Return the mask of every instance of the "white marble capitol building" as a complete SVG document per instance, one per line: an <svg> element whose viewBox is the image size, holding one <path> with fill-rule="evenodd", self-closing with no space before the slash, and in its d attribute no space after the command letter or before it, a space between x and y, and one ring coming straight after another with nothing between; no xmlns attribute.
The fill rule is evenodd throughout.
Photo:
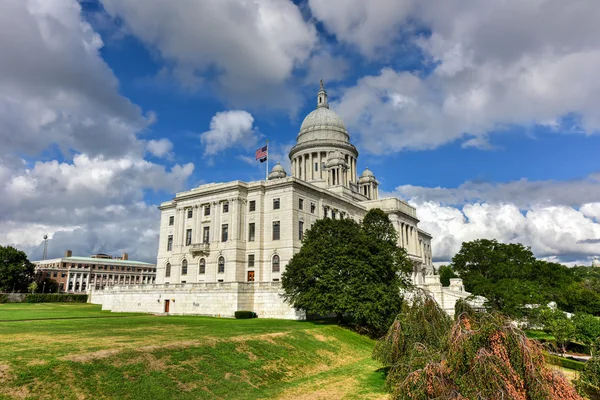
<svg viewBox="0 0 600 400"><path fill-rule="evenodd" d="M253 310L259 317L276 318L303 318L303 314L282 301L280 281L287 263L300 248L304 232L319 218L351 218L359 222L371 208L380 208L388 214L398 233L398 244L405 248L414 265L412 279L415 284L431 292L443 308L452 313L456 299L468 296L459 279L452 280L450 287L442 287L432 265L431 235L419 228L416 209L399 198L379 198L377 179L368 168L359 175L357 169L358 152L353 144L342 120L329 106L326 92L321 82L315 110L308 114L301 125L296 144L290 151L291 173L287 174L280 164L275 165L266 180L251 182L237 181L207 184L176 195L174 199L160 205L161 219L156 284L141 286L116 286L91 292L91 301L114 311L138 311L160 313L232 316L236 310Z"/></svg>

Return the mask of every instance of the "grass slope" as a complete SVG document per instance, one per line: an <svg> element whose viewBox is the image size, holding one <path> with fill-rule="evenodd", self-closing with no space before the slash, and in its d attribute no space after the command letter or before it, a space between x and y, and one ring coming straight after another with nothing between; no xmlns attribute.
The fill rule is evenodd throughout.
<svg viewBox="0 0 600 400"><path fill-rule="evenodd" d="M384 376L378 371L379 365L370 358L374 341L337 326L284 320L237 320L196 317L162 317L134 314L112 314L100 311L98 306L83 304L0 304L0 321L12 320L0 323L0 399L109 399L272 399L385 399ZM37 319L43 317L64 319Z"/></svg>

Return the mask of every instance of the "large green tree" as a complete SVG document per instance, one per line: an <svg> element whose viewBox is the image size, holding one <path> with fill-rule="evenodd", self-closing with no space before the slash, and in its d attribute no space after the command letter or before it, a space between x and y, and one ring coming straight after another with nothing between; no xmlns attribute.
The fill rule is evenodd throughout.
<svg viewBox="0 0 600 400"><path fill-rule="evenodd" d="M556 302L564 310L568 301L570 287L577 282L573 273L565 266L536 259L530 249L520 244L507 244L498 242L494 240L482 239L463 243L460 251L454 257L451 265L454 271L458 273L463 280L466 290L474 294L486 297L490 308L501 311L512 316L521 316L527 310L523 307L527 304L546 304L552 301Z"/></svg>
<svg viewBox="0 0 600 400"><path fill-rule="evenodd" d="M29 284L33 278L34 266L27 258L25 253L10 246L0 246L0 292L17 292L26 291Z"/></svg>
<svg viewBox="0 0 600 400"><path fill-rule="evenodd" d="M351 219L334 220L326 218L318 221L306 233L301 250L291 259L282 278L285 299L296 308L320 315L350 316L357 325L366 329L374 335L383 334L400 310L402 302L401 290L409 285L408 274L413 268L403 249L397 246L397 235L386 214L380 210L371 210L364 219L362 226Z"/></svg>

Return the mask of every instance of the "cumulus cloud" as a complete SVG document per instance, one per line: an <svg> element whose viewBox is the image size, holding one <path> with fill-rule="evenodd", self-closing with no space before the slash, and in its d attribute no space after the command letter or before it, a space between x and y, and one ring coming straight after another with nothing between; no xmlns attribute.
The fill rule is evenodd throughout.
<svg viewBox="0 0 600 400"><path fill-rule="evenodd" d="M257 130L253 126L254 119L251 114L246 111L240 110L231 110L229 111L219 112L211 119L210 126L210 130L203 132L200 136L201 142L205 149L204 154L210 156L215 155L229 148L240 146L248 149L257 143L259 135Z"/></svg>
<svg viewBox="0 0 600 400"><path fill-rule="evenodd" d="M403 185L396 188L396 193L402 197L412 199L416 201L433 201L448 205L459 205L476 202L507 203L513 204L522 209L526 209L533 205L563 205L575 207L588 203L594 203L600 199L600 180L596 175L591 175L586 178L562 181L532 181L525 179L503 183L479 182L466 182L455 188L427 187L408 185ZM594 209L592 205L587 205L581 209L587 216L594 215L600 215L600 209Z"/></svg>
<svg viewBox="0 0 600 400"><path fill-rule="evenodd" d="M173 144L168 138L163 138L158 140L152 140L148 141L146 147L148 152L155 156L159 158L168 157L172 155L171 151L173 148Z"/></svg>
<svg viewBox="0 0 600 400"><path fill-rule="evenodd" d="M170 141L164 139L146 142L137 138L156 117L151 111L144 115L141 109L119 93L119 82L100 54L103 43L100 37L82 17L80 4L74 0L8 0L3 2L0 17L0 158L0 244L14 245L27 251L32 260L41 257L42 236L47 233L50 238L50 256L59 256L67 247L83 255L99 251L113 254L125 251L136 257L148 260L155 258L158 216L157 206L145 203L144 192L172 192L183 189L194 168L193 164L163 166L143 159L145 150L157 156L168 154L172 148ZM54 149L60 149L63 155L57 160L30 162L16 156L23 154L35 159L43 152L54 154Z"/></svg>
<svg viewBox="0 0 600 400"><path fill-rule="evenodd" d="M367 2L360 0L309 0L308 3L315 18L323 22L328 31L334 33L340 41L354 45L364 54L368 56L374 56L377 52L385 49L399 37L401 29L410 15L414 5L414 1L400 0L371 0Z"/></svg>
<svg viewBox="0 0 600 400"><path fill-rule="evenodd" d="M517 242L531 247L536 256L561 261L575 261L588 263L589 259L598 255L598 243L600 239L600 181L594 178L570 181L528 181L524 180L499 184L468 182L456 188L426 188L407 185L398 187L394 194L407 199L416 207L421 227L434 235L432 247L436 261L448 261L460 249L462 242L483 238L495 239L505 242Z"/></svg>
<svg viewBox="0 0 600 400"><path fill-rule="evenodd" d="M82 18L80 5L75 1L49 0L6 0L0 15L0 96L0 156L16 151L34 155L51 145L56 145L66 154L71 150L88 153L94 155L101 154L118 156L140 150L140 144L136 139L136 133L144 129L152 120L143 116L140 109L118 93L118 82L110 69L102 59L99 52L103 44L102 40Z"/></svg>
<svg viewBox="0 0 600 400"><path fill-rule="evenodd" d="M38 249L42 234L50 233L53 251L63 251L67 248L87 249L87 254L100 247L109 252L126 247L133 254L140 254L147 259L155 257L156 253L146 253L152 247L149 238L157 235L158 212L155 206L144 203L143 192L149 190L174 192L183 188L194 168L193 164L174 165L169 172L163 167L144 160L132 158L106 159L102 157L90 158L86 155L76 155L72 163L52 161L38 162L30 169L15 165L4 165L0 170L4 171L0 189L0 242L22 246L31 251ZM136 249L142 239L149 242ZM111 251L109 244L119 244Z"/></svg>
<svg viewBox="0 0 600 400"><path fill-rule="evenodd" d="M267 0L245 1L223 0L165 2L161 0L152 0L141 2L134 0L102 0L105 9L112 17L121 19L129 31L147 45L154 49L173 66L173 73L184 86L193 87L205 84L204 73L211 73L218 85L218 92L231 95L230 100L246 99L275 106L288 105L297 99L288 91L283 90L283 85L292 75L294 68L308 59L312 50L317 43L316 28L304 20L298 7L291 0Z"/></svg>
<svg viewBox="0 0 600 400"><path fill-rule="evenodd" d="M411 38L412 44L419 46L432 71L428 74L384 68L379 73L358 79L356 85L346 88L336 106L350 128L358 133L362 144L369 152L382 153L409 149L429 149L457 140L465 140L465 146L489 147L487 140L490 132L500 132L511 126L542 125L567 131L573 126L565 125L565 116L573 117L576 125L575 132L596 133L600 128L600 111L594 105L600 103L600 84L595 76L600 66L600 27L596 22L600 9L600 3L592 0L582 0L575 5L557 0L545 0L526 2L516 0L470 1L454 0L444 2L407 0L380 10L385 1L359 2L353 7L340 0L326 1L310 0L312 11L338 39L357 45L366 54L376 58L382 54L388 57L395 52L395 40L406 24L419 26L421 31L430 33Z"/></svg>

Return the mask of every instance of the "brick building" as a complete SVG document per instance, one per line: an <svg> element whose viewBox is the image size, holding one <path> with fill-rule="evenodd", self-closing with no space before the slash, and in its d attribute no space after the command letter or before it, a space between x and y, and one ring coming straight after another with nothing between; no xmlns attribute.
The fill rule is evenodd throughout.
<svg viewBox="0 0 600 400"><path fill-rule="evenodd" d="M61 292L74 293L84 293L90 288L100 289L116 285L140 285L151 284L155 283L156 269L154 264L130 260L127 253L123 253L121 257L115 257L105 254L97 254L87 257L73 256L71 250L66 250L65 257L38 261L34 261L36 275L41 279L49 278L54 280L58 283Z"/></svg>

